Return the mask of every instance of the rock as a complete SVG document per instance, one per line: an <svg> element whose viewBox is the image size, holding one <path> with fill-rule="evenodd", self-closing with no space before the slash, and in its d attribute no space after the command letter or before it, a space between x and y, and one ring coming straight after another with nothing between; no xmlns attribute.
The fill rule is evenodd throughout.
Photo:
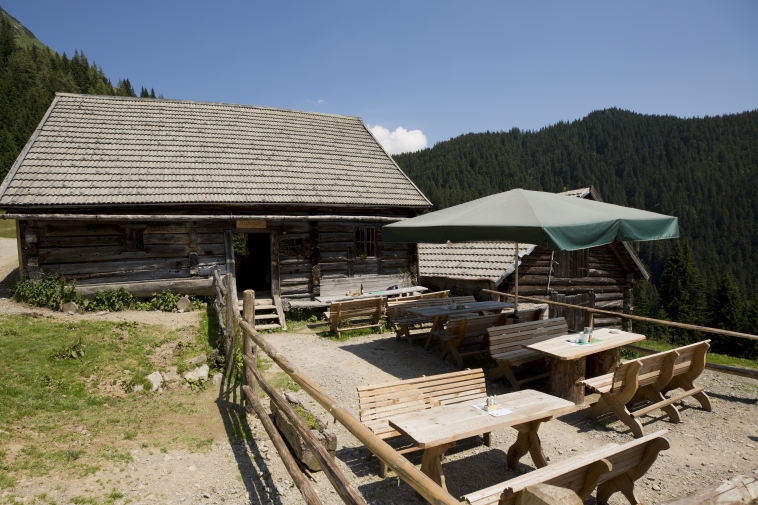
<svg viewBox="0 0 758 505"><path fill-rule="evenodd" d="M223 380L223 374L221 373L217 373L213 375L212 380L213 385L217 385L215 386L221 385L221 384Z"/></svg>
<svg viewBox="0 0 758 505"><path fill-rule="evenodd" d="M176 306L177 310L182 311L187 311L191 308L190 307L191 304L189 299L186 295L182 297L177 301Z"/></svg>
<svg viewBox="0 0 758 505"><path fill-rule="evenodd" d="M133 387L133 392L138 393L143 391L144 389L143 385L137 385Z"/></svg>
<svg viewBox="0 0 758 505"><path fill-rule="evenodd" d="M186 363L188 366L195 367L205 364L207 360L207 356L203 354L186 360Z"/></svg>
<svg viewBox="0 0 758 505"><path fill-rule="evenodd" d="M196 469L194 465L192 466L187 467L187 470L191 472L194 472Z"/></svg>
<svg viewBox="0 0 758 505"><path fill-rule="evenodd" d="M189 382L202 382L208 380L209 368L205 363L203 365L191 371L185 372L182 376Z"/></svg>
<svg viewBox="0 0 758 505"><path fill-rule="evenodd" d="M77 304L76 303L72 301L73 302L68 302L64 304L63 303L62 311L68 313L77 313L79 308Z"/></svg>
<svg viewBox="0 0 758 505"><path fill-rule="evenodd" d="M162 373L163 382L168 386L174 385L180 382L182 378L176 371L176 367L169 367L166 371Z"/></svg>
<svg viewBox="0 0 758 505"><path fill-rule="evenodd" d="M661 489L659 485L653 485L652 488L655 491L660 491Z"/></svg>
<svg viewBox="0 0 758 505"><path fill-rule="evenodd" d="M152 390L154 391L158 390L161 386L163 380L160 372L156 371L146 377L151 382L152 386Z"/></svg>

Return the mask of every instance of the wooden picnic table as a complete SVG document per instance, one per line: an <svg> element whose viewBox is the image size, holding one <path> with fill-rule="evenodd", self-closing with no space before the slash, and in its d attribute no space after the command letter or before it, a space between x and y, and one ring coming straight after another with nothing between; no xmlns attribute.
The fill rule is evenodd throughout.
<svg viewBox="0 0 758 505"><path fill-rule="evenodd" d="M420 470L445 489L445 480L441 465L441 459L445 452L459 440L491 432L495 430L511 427L518 431L517 440L509 449L507 455L507 463L510 468L516 469L520 458L529 452L535 465L539 468L547 465L537 432L541 423L551 420L555 416L574 410L574 403L534 390L523 390L518 392L497 396L496 404L512 412L502 416L494 416L473 406L484 403L482 399L432 408L391 417L388 424L412 440L424 451ZM489 446L489 437L485 437L485 443Z"/></svg>
<svg viewBox="0 0 758 505"><path fill-rule="evenodd" d="M620 363L620 347L646 339L644 335L623 331L613 334L609 328L593 330L592 336L600 341L581 345L571 344L567 340L580 334L568 334L525 346L528 349L537 351L550 357L549 378L549 393L577 404L584 404L584 385L578 383L584 379L598 376L614 371Z"/></svg>
<svg viewBox="0 0 758 505"><path fill-rule="evenodd" d="M434 339L434 332L442 329L444 323L450 316L455 315L477 314L482 315L487 312L499 312L506 308L513 308L516 304L508 302L486 301L482 302L478 302L459 304L456 309L452 309L449 305L443 305L430 307L414 308L408 308L407 312L423 317L433 318L433 322L425 348L429 350Z"/></svg>

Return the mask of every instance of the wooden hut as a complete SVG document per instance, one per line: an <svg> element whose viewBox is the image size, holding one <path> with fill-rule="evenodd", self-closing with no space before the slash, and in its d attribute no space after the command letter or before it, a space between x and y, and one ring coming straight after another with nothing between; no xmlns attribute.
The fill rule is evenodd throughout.
<svg viewBox="0 0 758 505"><path fill-rule="evenodd" d="M531 244L519 244L519 293L543 299L628 313L632 311L632 283L638 279L649 279L649 274L629 243L617 242L612 244L583 250L554 252ZM484 298L481 289L493 289L513 293L515 287L514 276L515 242L474 242L453 244L419 244L419 269L422 284L433 289L448 289L457 294L472 294ZM550 306L550 317L565 316L571 329L580 329L584 325L583 312L576 310L565 310ZM591 187L561 193L570 196L602 201L597 191ZM622 324L621 318L595 318L596 327Z"/></svg>
<svg viewBox="0 0 758 505"><path fill-rule="evenodd" d="M318 295L325 279L416 271L416 245L383 243L380 226L415 214L430 207L429 201L392 160L359 118L261 107L187 101L58 94L0 187L0 207L16 220L21 274L34 278L42 272L56 272L75 282L78 290L86 296L106 288L123 288L142 297L166 289L189 294L211 294L212 270L235 271L238 290L251 288L276 298L309 299Z"/></svg>

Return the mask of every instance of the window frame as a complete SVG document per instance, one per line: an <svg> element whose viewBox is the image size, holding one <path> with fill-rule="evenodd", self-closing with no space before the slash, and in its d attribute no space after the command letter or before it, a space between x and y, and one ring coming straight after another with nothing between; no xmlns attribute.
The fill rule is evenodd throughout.
<svg viewBox="0 0 758 505"><path fill-rule="evenodd" d="M355 253L356 257L361 257L359 251L363 251L366 258L376 258L377 247L376 234L376 228L373 226L356 226L354 235Z"/></svg>

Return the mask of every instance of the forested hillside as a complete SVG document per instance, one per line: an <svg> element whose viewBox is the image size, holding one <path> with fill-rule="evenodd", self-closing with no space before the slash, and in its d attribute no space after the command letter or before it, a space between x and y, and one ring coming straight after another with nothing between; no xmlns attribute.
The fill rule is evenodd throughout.
<svg viewBox="0 0 758 505"><path fill-rule="evenodd" d="M685 119L669 116L644 115L616 109L595 111L581 120L558 124L535 131L489 132L463 135L422 151L394 156L397 163L432 201L437 209L517 187L555 192L592 185L599 191L605 201L678 216L682 234L691 244L697 265L711 294L724 273L730 271L743 294L749 296L758 289L758 117L758 110L715 117ZM654 282L658 284L673 240L640 244L641 257L651 269Z"/></svg>
<svg viewBox="0 0 758 505"><path fill-rule="evenodd" d="M50 105L56 92L65 92L110 95L136 96L135 91L128 79L119 80L115 87L101 69L94 62L90 65L83 52L76 51L70 59L66 54L60 55L46 47L16 20L0 9L0 179L1 182ZM140 96L155 98L155 92L142 87Z"/></svg>

